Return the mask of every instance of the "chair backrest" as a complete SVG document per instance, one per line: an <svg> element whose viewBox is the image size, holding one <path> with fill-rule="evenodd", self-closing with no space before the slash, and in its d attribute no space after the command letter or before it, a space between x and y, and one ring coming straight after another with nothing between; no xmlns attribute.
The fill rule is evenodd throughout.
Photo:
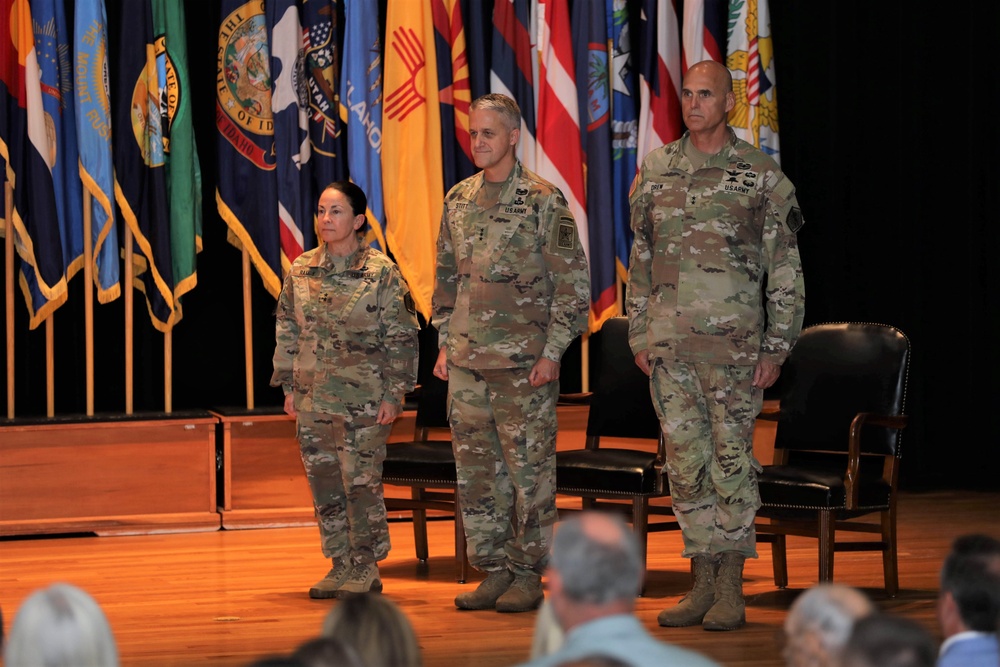
<svg viewBox="0 0 1000 667"><path fill-rule="evenodd" d="M907 336L897 328L883 324L840 322L819 324L804 329L782 368L778 390L780 413L775 439L775 449L847 452L849 426L857 413L866 412L896 416L904 414L910 345ZM899 456L899 429L872 426L865 429L861 440L863 453Z"/></svg>
<svg viewBox="0 0 1000 667"><path fill-rule="evenodd" d="M628 341L628 317L621 316L607 320L600 331L600 357L588 414L587 433L588 438L605 436L609 437L657 439L660 435L660 425L651 399L649 379L636 365Z"/></svg>

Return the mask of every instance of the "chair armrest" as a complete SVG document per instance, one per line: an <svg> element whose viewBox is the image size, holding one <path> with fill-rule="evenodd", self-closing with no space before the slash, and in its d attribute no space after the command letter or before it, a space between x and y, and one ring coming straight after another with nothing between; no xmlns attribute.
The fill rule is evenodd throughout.
<svg viewBox="0 0 1000 667"><path fill-rule="evenodd" d="M869 425L880 426L897 429L902 429L907 425L908 419L907 415L886 415L864 412L866 413L858 413L852 421L849 433L848 464L845 481L846 508L850 510L857 507L860 488L858 483L860 466L861 450L861 432L864 426Z"/></svg>

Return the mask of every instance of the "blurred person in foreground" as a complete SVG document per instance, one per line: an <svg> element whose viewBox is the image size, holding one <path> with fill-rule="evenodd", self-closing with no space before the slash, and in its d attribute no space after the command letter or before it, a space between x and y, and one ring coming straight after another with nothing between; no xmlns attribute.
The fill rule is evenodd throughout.
<svg viewBox="0 0 1000 667"><path fill-rule="evenodd" d="M412 624L398 605L388 598L369 593L347 596L331 609L323 623L322 636L336 639L354 649L364 664L373 667L387 666L396 667L421 667L422 661L420 650Z"/></svg>
<svg viewBox="0 0 1000 667"><path fill-rule="evenodd" d="M800 595L791 606L784 624L785 645L783 655L787 667L836 667L839 663L841 651L849 639L856 621L875 613L876 609L868 597L857 589L837 583L822 583L814 586Z"/></svg>
<svg viewBox="0 0 1000 667"><path fill-rule="evenodd" d="M945 639L941 646L938 667L997 667L1000 663L1000 649L997 632L1000 628L1000 540L986 535L973 534L959 537L954 542L941 568L941 583L937 607L937 618Z"/></svg>
<svg viewBox="0 0 1000 667"><path fill-rule="evenodd" d="M883 613L874 613L860 619L855 623L850 637L842 650L839 667L934 667L937 650L936 644L927 630L917 623L909 619Z"/></svg>

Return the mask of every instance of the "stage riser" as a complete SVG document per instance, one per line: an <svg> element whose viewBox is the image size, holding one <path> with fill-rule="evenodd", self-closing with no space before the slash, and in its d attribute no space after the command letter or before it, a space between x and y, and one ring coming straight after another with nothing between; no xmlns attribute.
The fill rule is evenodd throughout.
<svg viewBox="0 0 1000 667"><path fill-rule="evenodd" d="M0 536L85 532L101 534L123 534L218 530L220 523L216 499L216 418L207 416L186 420L119 421L74 423L50 423L0 426Z"/></svg>

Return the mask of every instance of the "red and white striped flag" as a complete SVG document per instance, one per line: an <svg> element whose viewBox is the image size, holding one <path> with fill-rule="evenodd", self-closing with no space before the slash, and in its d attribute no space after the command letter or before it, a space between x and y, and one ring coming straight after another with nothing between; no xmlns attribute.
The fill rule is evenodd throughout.
<svg viewBox="0 0 1000 667"><path fill-rule="evenodd" d="M584 161L580 138L579 117L573 48L570 29L570 17L567 0L539 0L537 11L539 65L537 144L536 166L538 175L556 185L566 198L576 223L580 239L588 258L590 254L583 165Z"/></svg>
<svg viewBox="0 0 1000 667"><path fill-rule="evenodd" d="M723 63L725 59L726 4L717 0L685 0L683 4L682 51L682 71L685 72L693 65L706 60L712 60Z"/></svg>
<svg viewBox="0 0 1000 667"><path fill-rule="evenodd" d="M638 135L638 154L640 162L652 150L680 138L682 125L680 103L681 67L681 54L676 7L673 0L644 0L641 15L642 28L648 47L643 55L640 70L640 96L641 102Z"/></svg>
<svg viewBox="0 0 1000 667"><path fill-rule="evenodd" d="M774 56L767 0L747 0L739 3L731 3L731 27L728 40L726 65L733 74L736 103L729 115L729 123L739 137L763 150L780 163L778 116L775 81Z"/></svg>

